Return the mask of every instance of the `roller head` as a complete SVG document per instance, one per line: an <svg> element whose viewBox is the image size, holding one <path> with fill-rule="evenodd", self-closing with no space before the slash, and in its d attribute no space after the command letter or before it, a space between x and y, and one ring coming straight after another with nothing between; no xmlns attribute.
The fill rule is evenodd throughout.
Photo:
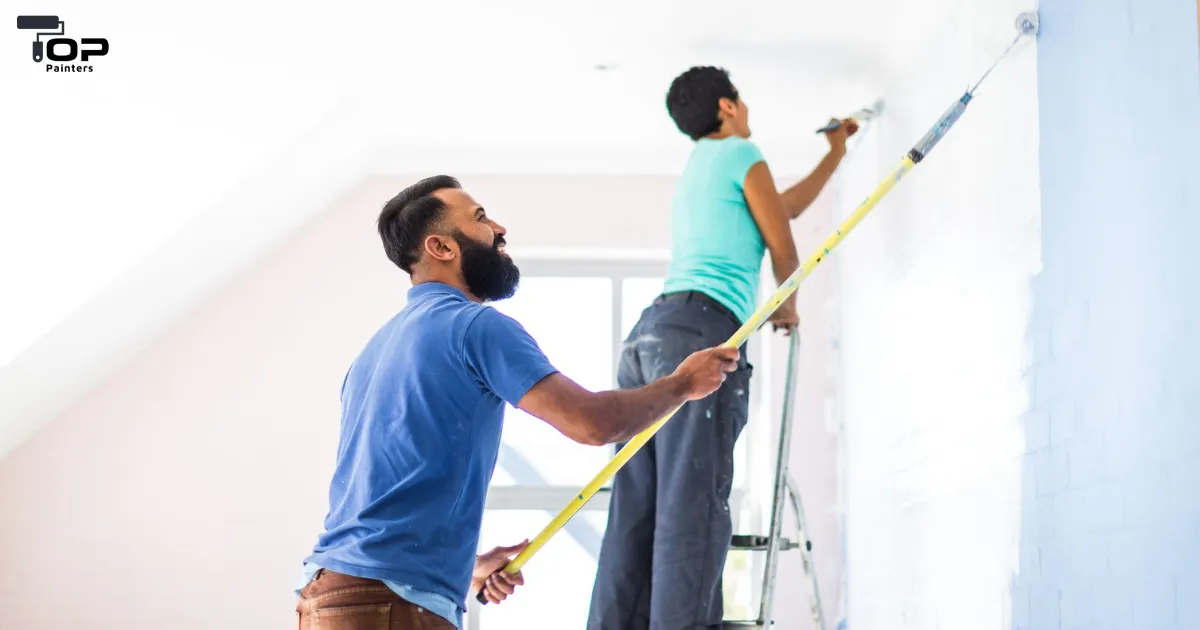
<svg viewBox="0 0 1200 630"><path fill-rule="evenodd" d="M59 16L47 15L41 16L17 16L17 28L26 30L56 31L59 27Z"/></svg>
<svg viewBox="0 0 1200 630"><path fill-rule="evenodd" d="M880 99L868 106L856 111L848 116L860 122L868 121L880 115L884 106L884 102ZM816 132L817 134L826 133L835 129L841 126L840 121L834 121L820 128Z"/></svg>
<svg viewBox="0 0 1200 630"><path fill-rule="evenodd" d="M1015 24L1017 31L1023 36L1034 36L1038 33L1039 27L1039 20L1037 12L1026 12L1020 14L1017 18Z"/></svg>
<svg viewBox="0 0 1200 630"><path fill-rule="evenodd" d="M863 108L853 113L850 117L860 121L864 121L869 120L878 116L881 114L883 107L883 100L877 100L869 106Z"/></svg>

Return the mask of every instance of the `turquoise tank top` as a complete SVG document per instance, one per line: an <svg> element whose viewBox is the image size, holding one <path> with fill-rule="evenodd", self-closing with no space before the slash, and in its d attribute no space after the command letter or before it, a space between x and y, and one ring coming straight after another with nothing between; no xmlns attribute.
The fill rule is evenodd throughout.
<svg viewBox="0 0 1200 630"><path fill-rule="evenodd" d="M749 210L744 195L744 182L749 169L764 158L756 145L749 140L734 136L717 140L706 138L697 141L683 171L677 180L671 219L672 255L663 292L695 291L702 292L730 309L743 324L755 312L763 258L766 249L764 240Z"/></svg>

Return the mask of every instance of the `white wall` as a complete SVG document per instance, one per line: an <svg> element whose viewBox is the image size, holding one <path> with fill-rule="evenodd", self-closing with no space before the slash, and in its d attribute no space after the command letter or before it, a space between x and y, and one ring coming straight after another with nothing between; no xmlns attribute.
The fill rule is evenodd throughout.
<svg viewBox="0 0 1200 630"><path fill-rule="evenodd" d="M841 302L842 415L848 442L847 519L848 626L859 630L942 627L993 630L1011 627L1011 583L1017 564L1020 515L1020 460L1025 444L1020 418L1028 403L1021 379L1028 360L1025 337L1030 305L1029 280L1038 268L1039 197L1035 49L1030 45L995 70L963 117L925 162L917 166L850 236L837 253ZM842 175L845 217L1014 38L1013 19L1027 4L1012 0L944 4L945 21L913 33L913 43L925 51L886 91L886 115L868 135Z"/></svg>
<svg viewBox="0 0 1200 630"><path fill-rule="evenodd" d="M207 301L0 463L0 606L7 626L31 630L86 625L91 628L287 627L294 602L289 590L321 524L338 425L337 387L349 362L373 330L402 305L409 281L384 258L373 225L380 204L417 177L373 177ZM508 229L512 249L650 249L667 247L671 176L462 176L463 185ZM796 474L813 494L808 505L819 550L836 549L836 534L822 504L835 483L821 469ZM801 395L798 418L818 418L818 393ZM795 460L807 466L826 462L821 455L809 455L817 440L795 448ZM822 550L826 578L836 585L836 557ZM798 565L794 556L784 560L782 593ZM806 353L822 346L806 318ZM819 374L813 353L801 374ZM781 615L794 614L786 596L777 608ZM530 574L530 587L554 576ZM796 225L803 246L810 223ZM829 279L815 277L804 296Z"/></svg>

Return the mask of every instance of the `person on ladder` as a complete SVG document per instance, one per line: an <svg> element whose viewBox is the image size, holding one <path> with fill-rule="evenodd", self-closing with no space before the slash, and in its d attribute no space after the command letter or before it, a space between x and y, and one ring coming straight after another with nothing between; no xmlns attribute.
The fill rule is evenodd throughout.
<svg viewBox="0 0 1200 630"><path fill-rule="evenodd" d="M831 149L809 176L780 194L764 157L750 138L747 107L724 68L693 67L673 80L666 98L667 108L678 129L696 142L677 184L672 210L672 258L662 294L646 308L628 337L619 360L618 387L637 388L673 371L692 352L724 343L755 313L763 255L769 250L776 282L782 283L798 268L799 260L789 226L818 196L845 155L847 138L858 129L852 119L825 133ZM734 446L748 418L751 367L742 346L738 368L713 396L686 404L614 477L607 528L602 542L587 626L588 630L686 630L721 627L723 612L721 578L733 530L728 502L732 487ZM793 295L769 318L775 329L789 331L799 323Z"/></svg>

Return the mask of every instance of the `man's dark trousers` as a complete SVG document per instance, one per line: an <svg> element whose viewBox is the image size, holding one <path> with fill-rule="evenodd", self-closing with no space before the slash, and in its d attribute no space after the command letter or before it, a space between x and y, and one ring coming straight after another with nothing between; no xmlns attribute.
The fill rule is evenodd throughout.
<svg viewBox="0 0 1200 630"><path fill-rule="evenodd" d="M721 577L732 534L731 516L728 502L732 486L734 445L748 418L749 388L752 370L743 347L737 371L730 373L719 390L705 399L689 402L615 475L607 529L602 543L587 630L684 630L720 628L723 610ZM638 388L673 372L690 353L725 343L741 325L727 308L698 292L686 292L661 296L645 310L625 343L619 363L618 384L621 389Z"/></svg>

